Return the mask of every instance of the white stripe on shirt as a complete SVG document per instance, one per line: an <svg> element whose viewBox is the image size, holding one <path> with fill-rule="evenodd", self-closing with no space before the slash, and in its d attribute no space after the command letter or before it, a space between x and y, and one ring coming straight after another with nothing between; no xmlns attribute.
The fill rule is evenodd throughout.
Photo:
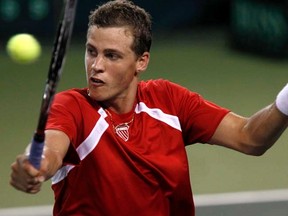
<svg viewBox="0 0 288 216"><path fill-rule="evenodd" d="M146 113L153 118L154 118L165 123L174 128L180 131L182 131L179 120L180 119L176 116L175 116L168 114L165 113L161 110L157 108L148 108L145 103L141 102L135 107L135 111L137 114L141 112L145 112Z"/></svg>
<svg viewBox="0 0 288 216"><path fill-rule="evenodd" d="M95 126L89 135L84 141L82 144L80 144L76 150L78 154L80 159L83 160L96 146L98 144L101 137L105 131L109 126L109 125L104 118L108 115L106 113L101 107L98 112L101 116L101 117L97 122Z"/></svg>
<svg viewBox="0 0 288 216"><path fill-rule="evenodd" d="M91 152L93 151L99 142L99 141L106 130L109 126L110 125L106 122L105 117L107 117L107 115L103 108L99 108L98 112L101 116L95 125L88 137L80 144L76 150L81 161ZM73 165L67 165L65 166L64 166L56 172L56 173L52 178L52 184L55 184L64 179L67 175L75 166Z"/></svg>

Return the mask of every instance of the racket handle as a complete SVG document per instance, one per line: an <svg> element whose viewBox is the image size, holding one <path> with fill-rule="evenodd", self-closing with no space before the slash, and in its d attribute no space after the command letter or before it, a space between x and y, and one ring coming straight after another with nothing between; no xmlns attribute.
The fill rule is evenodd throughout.
<svg viewBox="0 0 288 216"><path fill-rule="evenodd" d="M42 155L44 147L45 136L44 134L38 135L40 134L35 133L31 143L30 153L29 156L29 160L32 165L37 169L39 170L40 168L42 157Z"/></svg>

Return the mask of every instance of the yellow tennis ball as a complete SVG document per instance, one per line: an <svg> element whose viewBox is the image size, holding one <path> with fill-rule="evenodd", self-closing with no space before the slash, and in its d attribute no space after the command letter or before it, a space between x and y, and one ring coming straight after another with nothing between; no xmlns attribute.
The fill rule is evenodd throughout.
<svg viewBox="0 0 288 216"><path fill-rule="evenodd" d="M12 59L13 60L18 63L25 64L31 63L37 60L41 54L41 46L37 39L33 36L29 34L23 33L22 34L18 34L11 37L8 41L7 46L6 48L9 55Z"/></svg>

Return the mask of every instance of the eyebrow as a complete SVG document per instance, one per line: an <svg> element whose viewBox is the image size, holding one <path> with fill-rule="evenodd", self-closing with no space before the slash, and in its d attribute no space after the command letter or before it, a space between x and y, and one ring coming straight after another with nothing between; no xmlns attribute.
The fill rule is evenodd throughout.
<svg viewBox="0 0 288 216"><path fill-rule="evenodd" d="M116 49L112 49L108 48L109 49L104 49L104 52L108 52L117 53L123 55L124 55L124 53Z"/></svg>
<svg viewBox="0 0 288 216"><path fill-rule="evenodd" d="M110 48L106 48L108 49L104 49L104 53L110 53L108 52L112 53L116 53L123 56L126 54L120 51L121 50ZM86 48L89 47L87 48L92 48L97 50L97 47L96 47L88 42L85 44Z"/></svg>
<svg viewBox="0 0 288 216"><path fill-rule="evenodd" d="M85 45L86 47L90 46L88 47L95 47L93 45L88 42L86 42Z"/></svg>

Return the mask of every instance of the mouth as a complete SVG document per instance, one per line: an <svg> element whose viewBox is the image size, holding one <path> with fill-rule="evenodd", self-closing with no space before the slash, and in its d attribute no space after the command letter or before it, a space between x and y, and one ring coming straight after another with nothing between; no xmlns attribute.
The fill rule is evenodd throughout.
<svg viewBox="0 0 288 216"><path fill-rule="evenodd" d="M90 80L93 84L97 85L104 84L104 82L102 80L92 77L91 76Z"/></svg>

